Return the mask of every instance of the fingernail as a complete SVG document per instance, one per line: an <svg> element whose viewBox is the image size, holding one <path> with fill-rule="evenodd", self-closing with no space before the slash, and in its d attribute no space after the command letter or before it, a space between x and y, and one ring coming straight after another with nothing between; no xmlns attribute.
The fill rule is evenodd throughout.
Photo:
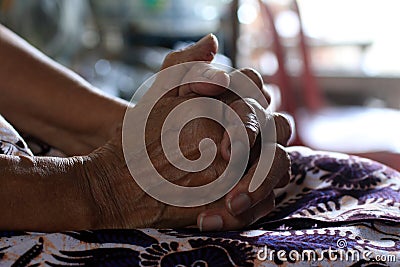
<svg viewBox="0 0 400 267"><path fill-rule="evenodd" d="M228 202L228 206L230 210L231 213L235 216L240 214L247 210L251 207L251 199L247 194L243 193L240 194L236 196Z"/></svg>
<svg viewBox="0 0 400 267"><path fill-rule="evenodd" d="M200 226L199 224L200 231L217 231L222 229L223 225L223 221L221 216L217 215L213 215L209 216L203 215L200 219Z"/></svg>

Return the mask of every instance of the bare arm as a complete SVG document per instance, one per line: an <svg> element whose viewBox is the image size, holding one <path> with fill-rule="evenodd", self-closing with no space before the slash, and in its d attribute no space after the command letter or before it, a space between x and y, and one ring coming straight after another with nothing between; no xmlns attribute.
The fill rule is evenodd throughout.
<svg viewBox="0 0 400 267"><path fill-rule="evenodd" d="M75 73L55 62L0 24L0 114L4 115L14 126L23 131L37 137L58 148L70 155L85 154L102 145L111 137L110 129L114 129L117 124L121 123L127 103L122 100L106 96L96 89Z"/></svg>
<svg viewBox="0 0 400 267"><path fill-rule="evenodd" d="M48 231L107 228L136 227L178 227L194 224L198 218L198 224L202 230L235 229L248 225L273 209L273 199L272 187L276 184L281 185L288 182L289 160L283 148L273 165L265 183L251 195L251 205L245 209L240 207L241 213L234 212L229 202L242 192L246 192L251 172L232 190L233 196L221 199L209 205L195 208L180 208L159 202L143 192L131 177L123 156L121 138L121 133L113 135L117 137L88 156L58 159L52 158L0 157L0 208L5 211L0 228ZM4 28L0 28L0 58L5 61L0 63L0 94L8 98L0 98L0 109L14 125L49 142L71 153L86 151L107 139L108 131L102 132L121 120L127 104L102 96L77 76L50 60ZM164 68L184 62L197 61L211 61L217 49L216 39L208 35L192 47L170 54L164 62ZM210 166L210 173L183 173L175 168L176 174L170 170L171 165L165 160L157 160L161 172L175 178L182 178L182 184L191 186L193 181L197 186L202 181L213 180L227 162L219 156L215 166ZM214 130L215 143L219 143L223 133L221 129L200 124L192 129L200 129L209 134ZM164 98L180 104L180 87L171 96ZM245 125L255 125L251 115L246 111L242 116L250 119L244 121ZM159 146L156 139L150 153L159 157ZM276 128L285 130L279 140L290 132L284 123ZM198 152L197 147L187 146L189 150L185 155L195 155L191 152ZM161 117L156 114L166 114L164 109L154 113L155 121ZM257 136L258 130L254 128L253 139ZM203 131L191 130L199 135ZM137 164L136 168L145 168L141 164ZM13 76L13 82L6 79ZM186 137L193 139L192 133ZM174 106L167 103L166 108Z"/></svg>
<svg viewBox="0 0 400 267"><path fill-rule="evenodd" d="M55 158L15 156L10 156L0 155L0 167L1 171L0 182L0 194L1 198L0 205L1 214L0 229L5 230L25 230L58 231L69 229L87 229L91 228L93 221L93 210L90 195L86 192L88 188L84 178L79 171L83 163L83 158L79 157L69 158Z"/></svg>

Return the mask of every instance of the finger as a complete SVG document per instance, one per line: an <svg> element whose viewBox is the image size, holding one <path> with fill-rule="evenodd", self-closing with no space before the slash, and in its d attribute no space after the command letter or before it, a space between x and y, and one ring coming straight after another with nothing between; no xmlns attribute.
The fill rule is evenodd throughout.
<svg viewBox="0 0 400 267"><path fill-rule="evenodd" d="M174 96L178 96L178 86L181 82L184 76L192 65L190 64L180 64L185 63L199 61L211 62L218 50L218 40L213 34L209 34L196 43L181 50L171 52L165 58L160 71L157 75L153 85L152 85L150 90L146 93L144 97L151 91L154 93L165 93L165 97Z"/></svg>
<svg viewBox="0 0 400 267"><path fill-rule="evenodd" d="M255 100L252 106L261 106L260 111L263 108L267 108L271 100L270 96L264 88L261 76L258 72L250 68L246 68L237 70L230 73L230 87L233 91L228 91L221 95L219 98L228 104L235 103L234 105L240 105L239 112L238 112L247 131L250 143L250 147L252 148L258 135L260 126L258 122L255 118L255 113L250 113L248 108L242 108L246 105L239 101L240 97L251 99ZM221 152L224 159L229 161L230 153L230 140L227 131L225 131L221 144ZM238 101L242 104L237 104L236 101ZM236 93L240 92L241 96ZM237 127L238 125L232 124Z"/></svg>
<svg viewBox="0 0 400 267"><path fill-rule="evenodd" d="M243 73L251 79L257 86L260 90L262 94L257 98L255 98L256 101L260 103L262 107L267 108L268 106L271 102L271 97L264 85L263 80L259 72L251 68L244 68L246 69L241 69L242 74Z"/></svg>
<svg viewBox="0 0 400 267"><path fill-rule="evenodd" d="M179 87L179 96L187 96L192 94L210 96L216 96L226 91L226 87L228 87L230 82L230 77L225 71L218 69L210 64L204 63L197 63L192 67L184 77L182 81L183 85Z"/></svg>
<svg viewBox="0 0 400 267"><path fill-rule="evenodd" d="M225 197L226 205L227 210L234 216L243 213L251 207L261 201L272 192L272 190L278 186L282 186L284 182L288 182L287 175L290 170L290 160L286 152L281 145L276 146L275 156L269 172L259 188L253 192L249 194L249 186L258 163L252 165L246 174L241 180Z"/></svg>
<svg viewBox="0 0 400 267"><path fill-rule="evenodd" d="M273 116L275 124L276 135L277 143L281 145L286 146L288 143L291 137L293 132L293 128L286 116L280 113L274 113Z"/></svg>
<svg viewBox="0 0 400 267"><path fill-rule="evenodd" d="M194 61L203 61L210 62L213 60L218 49L218 41L215 35L212 34L208 34L196 43L181 50L170 52L166 57L162 65L161 70L177 64Z"/></svg>
<svg viewBox="0 0 400 267"><path fill-rule="evenodd" d="M255 222L261 218L265 216L272 211L275 205L275 196L273 192L265 198L265 199L244 213L239 216L234 216L230 213L224 208L209 209L203 212L198 216L197 222L198 228L202 231L234 230L242 228L247 226Z"/></svg>
<svg viewBox="0 0 400 267"><path fill-rule="evenodd" d="M243 93L242 98L252 98L261 104L262 107L267 108L270 102L271 102L271 98L269 94L265 88L264 89L263 81L259 73L253 69L249 68L245 68L243 69L237 70L230 73L231 81L230 89L231 87L235 92L239 92ZM240 97L238 96L229 96L233 98L229 101L232 102Z"/></svg>
<svg viewBox="0 0 400 267"><path fill-rule="evenodd" d="M245 99L243 100L237 100L233 102L229 105L235 112L239 117L241 121L237 121L235 117L231 116L231 113L226 110L225 117L227 121L230 125L230 129L226 129L224 133L223 137L221 141L221 154L224 159L228 161L230 159L231 141L227 130L240 132L239 131L241 127L245 127L250 147L251 148L253 147L258 134L259 134L260 126L259 120L257 118L255 109L259 110L258 114L263 114L263 108L256 102L252 99ZM234 140L237 141L242 141L240 140Z"/></svg>
<svg viewBox="0 0 400 267"><path fill-rule="evenodd" d="M293 126L287 116L280 113L273 113L272 116L275 126L273 129L270 124L269 126L268 124L270 120L270 116L268 112L267 114L267 119L266 121L267 125L259 126L262 127L266 127L266 133L270 130L274 130L276 134L275 135L276 140L273 141L275 141L279 144L283 146L287 146L292 136L293 130Z"/></svg>

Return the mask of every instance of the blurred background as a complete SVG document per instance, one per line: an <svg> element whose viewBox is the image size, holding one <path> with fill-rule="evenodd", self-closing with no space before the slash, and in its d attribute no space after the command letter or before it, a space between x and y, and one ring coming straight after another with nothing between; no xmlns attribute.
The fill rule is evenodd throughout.
<svg viewBox="0 0 400 267"><path fill-rule="evenodd" d="M394 158L400 151L400 64L396 61L400 60L400 36L396 27L400 24L400 1L396 0L174 0L0 0L0 22L16 32L49 56L77 72L90 82L107 93L129 100L141 83L158 70L165 55L172 49L179 49L196 41L206 34L211 32L217 35L220 45L217 61L235 67L252 67L260 72L274 94L276 108L291 115L296 123L296 137L292 140L293 144L305 144L313 147L359 154L374 151L390 151L389 160L400 163L400 158ZM366 139L355 145L357 139Z"/></svg>
<svg viewBox="0 0 400 267"><path fill-rule="evenodd" d="M135 89L149 73L156 71L168 50L182 47L210 32L216 33L220 41L220 53L228 57L221 60L227 64L233 63L235 67L252 66L266 76L274 75L278 69L277 59L270 47L273 39L263 20L259 0L201 0L195 1L173 0L0 0L0 21L50 56L78 72L91 82L110 93L129 99ZM351 102L355 104L386 105L396 108L400 107L400 96L397 79L400 75L400 65L397 61L400 57L400 36L395 25L400 25L400 16L396 15L400 7L400 2L396 0L298 0L312 60L312 67L324 91L339 101ZM287 66L291 74L296 75L302 67L294 39L298 36L299 24L296 15L290 8L291 0L265 0L275 13L275 25L284 46L289 52Z"/></svg>

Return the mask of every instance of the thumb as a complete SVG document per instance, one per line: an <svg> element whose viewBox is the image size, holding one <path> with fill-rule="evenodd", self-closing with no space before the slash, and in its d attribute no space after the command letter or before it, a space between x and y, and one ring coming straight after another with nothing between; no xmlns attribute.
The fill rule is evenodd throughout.
<svg viewBox="0 0 400 267"><path fill-rule="evenodd" d="M211 34L208 34L196 43L181 50L170 52L166 57L162 65L161 70L177 64L194 61L204 61L211 62L214 58L215 54L217 53L218 47L218 41L215 35Z"/></svg>
<svg viewBox="0 0 400 267"><path fill-rule="evenodd" d="M181 64L190 62L199 61L211 62L213 60L218 49L218 39L212 34L208 34L196 43L181 50L173 51L166 56L162 65L161 70L157 75L155 82L142 98L142 102L150 101L156 97L161 93L166 97L174 96L178 96L179 92L178 84L180 84L183 78L188 71L188 65ZM173 68L168 68L173 66Z"/></svg>

